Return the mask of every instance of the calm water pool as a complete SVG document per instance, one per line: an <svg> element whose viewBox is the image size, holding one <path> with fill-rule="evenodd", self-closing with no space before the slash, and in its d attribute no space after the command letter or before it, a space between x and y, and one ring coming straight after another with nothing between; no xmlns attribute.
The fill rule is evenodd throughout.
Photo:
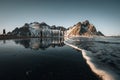
<svg viewBox="0 0 120 80"><path fill-rule="evenodd" d="M74 49L64 44L64 39L58 38L41 38L43 39L37 38L33 38L29 39L11 40L0 40L0 80L99 80L97 76L91 71L89 67L86 63L82 56L81 52Z"/></svg>

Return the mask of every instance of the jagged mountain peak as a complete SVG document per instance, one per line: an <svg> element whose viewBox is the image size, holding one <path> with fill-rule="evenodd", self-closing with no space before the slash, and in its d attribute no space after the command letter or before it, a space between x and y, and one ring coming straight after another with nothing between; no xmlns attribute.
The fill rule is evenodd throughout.
<svg viewBox="0 0 120 80"><path fill-rule="evenodd" d="M85 20L85 21L81 23L85 26L86 26L90 24L88 20Z"/></svg>
<svg viewBox="0 0 120 80"><path fill-rule="evenodd" d="M102 36L104 35L100 32L97 32L97 31L94 25L92 24L87 20L83 21L85 22L79 22L72 27L70 27L67 31L66 29L65 36L82 36L80 35L85 36L92 36L95 35Z"/></svg>
<svg viewBox="0 0 120 80"><path fill-rule="evenodd" d="M40 25L43 26L47 26L49 25L44 22L41 22Z"/></svg>

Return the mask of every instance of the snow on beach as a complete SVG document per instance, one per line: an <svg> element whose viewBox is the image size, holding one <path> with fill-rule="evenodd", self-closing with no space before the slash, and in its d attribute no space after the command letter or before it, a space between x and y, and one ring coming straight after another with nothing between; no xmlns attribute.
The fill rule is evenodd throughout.
<svg viewBox="0 0 120 80"><path fill-rule="evenodd" d="M87 63L93 71L94 72L100 76L103 80L120 80L120 37L72 37L74 38L70 38L65 41L65 45L66 44L74 48L82 51L82 54L84 58L85 58Z"/></svg>

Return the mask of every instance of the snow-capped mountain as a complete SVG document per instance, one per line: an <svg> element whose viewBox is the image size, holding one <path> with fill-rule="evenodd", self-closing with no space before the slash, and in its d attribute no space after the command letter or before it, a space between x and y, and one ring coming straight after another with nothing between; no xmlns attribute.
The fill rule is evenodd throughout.
<svg viewBox="0 0 120 80"><path fill-rule="evenodd" d="M65 36L69 36L67 37L72 36L94 36L92 35L104 36L101 32L96 30L95 26L92 24L91 25L87 19L86 21L82 22L83 23L79 22L75 25L73 27L69 27L68 30L65 31Z"/></svg>
<svg viewBox="0 0 120 80"><path fill-rule="evenodd" d="M67 30L63 27L61 26L55 27L57 26L50 26L43 22L42 23L36 22L35 22L28 24L29 23L25 23L25 25L19 28L15 28L12 32L9 32L10 35L22 36L35 37L53 37L64 36L64 31Z"/></svg>
<svg viewBox="0 0 120 80"><path fill-rule="evenodd" d="M51 32L52 32L50 28L50 26L43 22L41 23L35 22L30 24L29 23L29 28L31 35L31 36L35 37L33 36L38 37L51 37Z"/></svg>

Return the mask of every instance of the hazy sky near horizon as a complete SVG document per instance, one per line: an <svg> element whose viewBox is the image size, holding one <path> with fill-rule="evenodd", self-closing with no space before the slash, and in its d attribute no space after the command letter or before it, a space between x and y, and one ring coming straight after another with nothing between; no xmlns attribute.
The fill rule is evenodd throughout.
<svg viewBox="0 0 120 80"><path fill-rule="evenodd" d="M24 25L24 23L29 23L37 21L38 22L45 22L49 25L52 25L63 26L67 28L71 26L72 26L78 22L83 22L81 21L89 20L95 27L106 35L120 35L120 0L0 0L0 32L1 34L3 29L6 29L7 33L8 31L12 31L15 27L20 27Z"/></svg>

